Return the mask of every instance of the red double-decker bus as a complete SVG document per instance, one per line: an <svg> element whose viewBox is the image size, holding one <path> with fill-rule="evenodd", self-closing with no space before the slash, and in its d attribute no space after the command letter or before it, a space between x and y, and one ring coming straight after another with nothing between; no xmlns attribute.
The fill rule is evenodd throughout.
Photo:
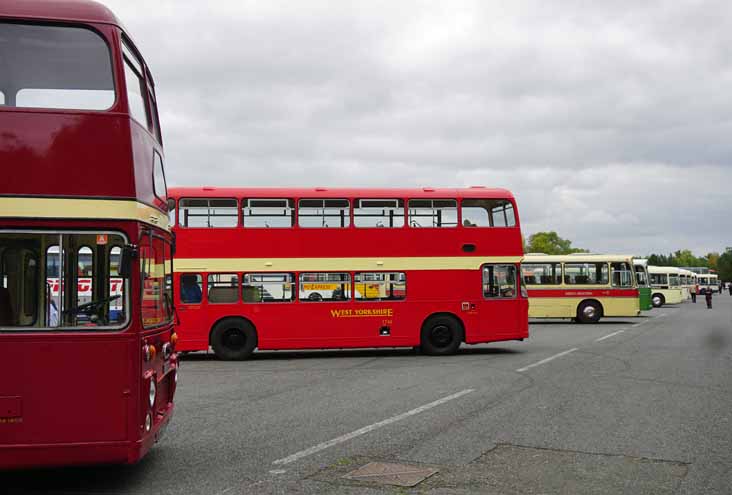
<svg viewBox="0 0 732 495"><path fill-rule="evenodd" d="M0 2L0 217L0 469L95 463L135 463L157 440L172 416L177 364L170 279L173 238L168 226L162 143L153 80L145 62L113 14L97 3L82 1Z"/></svg>
<svg viewBox="0 0 732 495"><path fill-rule="evenodd" d="M243 189L239 188L172 188L169 196L175 200L174 228L178 247L174 274L176 306L180 314L179 351L209 350L209 345L221 359L244 359L255 349L292 349L420 346L428 354L453 354L463 342L469 344L526 338L528 334L528 299L517 274L523 250L518 213L513 196L506 190L480 188L458 189Z"/></svg>

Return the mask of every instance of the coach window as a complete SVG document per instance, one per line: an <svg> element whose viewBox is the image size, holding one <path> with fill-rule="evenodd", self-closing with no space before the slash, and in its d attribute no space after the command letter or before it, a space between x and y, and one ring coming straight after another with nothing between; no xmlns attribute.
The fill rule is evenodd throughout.
<svg viewBox="0 0 732 495"><path fill-rule="evenodd" d="M290 199L244 199L242 202L242 218L244 227L287 228L294 226L294 200Z"/></svg>
<svg viewBox="0 0 732 495"><path fill-rule="evenodd" d="M78 277L77 290L77 306L90 302L93 298L94 290L93 286L94 276L94 255L91 248L85 246L78 249L77 258L77 273ZM83 320L83 314L79 317Z"/></svg>
<svg viewBox="0 0 732 495"><path fill-rule="evenodd" d="M236 199L218 199L192 198L179 200L179 225L182 227L236 227L238 224L238 208Z"/></svg>
<svg viewBox="0 0 732 495"><path fill-rule="evenodd" d="M84 110L107 110L115 103L115 90L110 52L106 41L93 30L81 27L2 21L0 25L0 104L13 107L75 109Z"/></svg>
<svg viewBox="0 0 732 495"><path fill-rule="evenodd" d="M125 314L124 302L126 298L125 289L125 281L120 275L119 268L121 257L121 248L118 246L113 246L109 252L109 295L108 309L110 324L118 324L125 320Z"/></svg>
<svg viewBox="0 0 732 495"><path fill-rule="evenodd" d="M128 47L127 42L123 40L124 71L127 90L127 96L130 115L147 129L150 129L150 125L151 121L149 117L146 101L147 88L143 74L143 66L141 61L133 51Z"/></svg>
<svg viewBox="0 0 732 495"><path fill-rule="evenodd" d="M526 263L521 266L524 283L527 285L561 285L561 265L558 263L536 263L528 264Z"/></svg>
<svg viewBox="0 0 732 495"><path fill-rule="evenodd" d="M409 223L410 227L457 227L457 201L452 199L442 199L438 200L426 199L420 199L418 200L409 200L408 204L409 212Z"/></svg>
<svg viewBox="0 0 732 495"><path fill-rule="evenodd" d="M294 300L294 275L290 273L248 273L243 275L242 282L242 298L245 303L289 302Z"/></svg>
<svg viewBox="0 0 732 495"><path fill-rule="evenodd" d="M406 277L404 272L368 272L368 273L355 273L355 289L354 294L356 300L367 301L403 300L406 296Z"/></svg>
<svg viewBox="0 0 732 495"><path fill-rule="evenodd" d="M516 297L517 282L516 279L516 268L514 265L502 264L488 264L483 266L482 272L483 274L482 278L483 294L486 299L508 299Z"/></svg>
<svg viewBox="0 0 732 495"><path fill-rule="evenodd" d="M238 302L239 284L238 275L234 273L217 273L208 275L208 279L207 288L208 292L207 297L209 303L233 303Z"/></svg>
<svg viewBox="0 0 732 495"><path fill-rule="evenodd" d="M612 277L612 285L615 287L633 287L633 273L628 263L624 262L615 262L611 263Z"/></svg>
<svg viewBox="0 0 732 495"><path fill-rule="evenodd" d="M167 188L163 165L162 159L160 155L157 151L154 151L153 156L153 183L155 196L163 202L167 202Z"/></svg>
<svg viewBox="0 0 732 495"><path fill-rule="evenodd" d="M180 299L182 304L200 304L202 300L202 276L199 274L182 274L180 277Z"/></svg>
<svg viewBox="0 0 732 495"><path fill-rule="evenodd" d="M346 301L351 299L351 277L349 273L338 273L322 272L320 273L301 273L299 279L299 299L304 302L313 301Z"/></svg>
<svg viewBox="0 0 732 495"><path fill-rule="evenodd" d="M354 225L357 227L386 227L391 228L404 226L404 201L400 199L356 199L354 206Z"/></svg>
<svg viewBox="0 0 732 495"><path fill-rule="evenodd" d="M515 217L512 202L502 199L463 199L461 205L461 210L463 226L468 227L511 227L515 226Z"/></svg>
<svg viewBox="0 0 732 495"><path fill-rule="evenodd" d="M608 264L603 262L596 263L565 263L564 268L564 274L565 284L572 285L607 285L609 281Z"/></svg>
<svg viewBox="0 0 732 495"><path fill-rule="evenodd" d="M299 227L312 228L347 227L350 225L350 208L349 201L345 199L300 199L298 205L298 223Z"/></svg>

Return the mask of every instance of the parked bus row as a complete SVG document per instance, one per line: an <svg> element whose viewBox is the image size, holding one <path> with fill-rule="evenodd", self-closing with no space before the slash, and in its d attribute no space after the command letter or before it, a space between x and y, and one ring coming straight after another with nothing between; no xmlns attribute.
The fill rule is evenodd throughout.
<svg viewBox="0 0 732 495"><path fill-rule="evenodd" d="M147 64L115 16L99 4L82 0L73 2L4 2L0 10L0 126L5 131L0 144L0 159L10 171L0 184L0 377L0 469L75 464L137 462L160 437L173 415L179 351L213 350L222 359L245 359L255 350L377 347L420 347L426 354L454 354L460 345L527 339L529 318L570 318L588 324L610 316L638 316L642 310L682 301L690 287L715 285L711 277L652 267L632 256L523 254L518 204L510 191L480 187L458 189L182 188L167 190L155 85Z"/></svg>

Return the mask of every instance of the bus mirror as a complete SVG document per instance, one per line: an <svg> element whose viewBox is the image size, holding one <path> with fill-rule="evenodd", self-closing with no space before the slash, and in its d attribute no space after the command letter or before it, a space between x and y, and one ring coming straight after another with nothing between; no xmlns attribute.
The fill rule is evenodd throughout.
<svg viewBox="0 0 732 495"><path fill-rule="evenodd" d="M168 211L172 211L175 210L175 199L171 198L168 198L167 201L167 205Z"/></svg>
<svg viewBox="0 0 732 495"><path fill-rule="evenodd" d="M137 258L137 250L136 246L132 245L126 245L122 248L119 267L119 275L123 278L127 278L131 277L133 260Z"/></svg>

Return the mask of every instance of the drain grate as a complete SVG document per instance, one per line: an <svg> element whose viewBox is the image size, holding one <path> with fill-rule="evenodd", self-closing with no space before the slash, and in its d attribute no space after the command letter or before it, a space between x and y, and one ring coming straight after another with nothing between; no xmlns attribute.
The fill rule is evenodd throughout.
<svg viewBox="0 0 732 495"><path fill-rule="evenodd" d="M375 462L371 462L343 476L343 478L356 481L369 482L386 485L391 485L405 487L413 487L439 471L437 469L401 464Z"/></svg>

